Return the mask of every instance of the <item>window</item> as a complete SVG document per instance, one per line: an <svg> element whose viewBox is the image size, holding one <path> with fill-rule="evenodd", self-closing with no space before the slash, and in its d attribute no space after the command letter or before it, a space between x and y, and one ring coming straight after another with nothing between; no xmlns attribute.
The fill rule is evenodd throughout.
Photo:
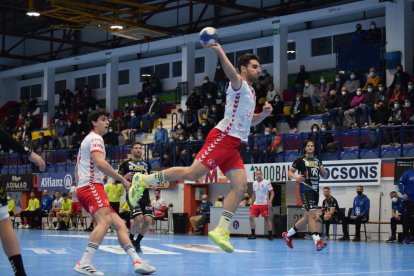
<svg viewBox="0 0 414 276"><path fill-rule="evenodd" d="M103 74L102 75L102 83L101 87L104 88L106 88L106 73L105 73Z"/></svg>
<svg viewBox="0 0 414 276"><path fill-rule="evenodd" d="M333 38L333 51L336 53L338 50L338 48L346 47L350 47L352 43L352 33L345 33L347 34L334 35Z"/></svg>
<svg viewBox="0 0 414 276"><path fill-rule="evenodd" d="M180 77L182 74L182 63L181 61L177 61L172 63L172 77Z"/></svg>
<svg viewBox="0 0 414 276"><path fill-rule="evenodd" d="M273 47L271 46L267 46L269 47L257 48L257 54L260 60L261 65L262 64L273 63Z"/></svg>
<svg viewBox="0 0 414 276"><path fill-rule="evenodd" d="M237 51L235 54L235 63L237 66L238 58L241 56L246 53L253 53L253 49L245 49L247 50Z"/></svg>
<svg viewBox="0 0 414 276"><path fill-rule="evenodd" d="M287 46L287 56L288 60L295 60L296 58L296 43L294 42L289 42Z"/></svg>
<svg viewBox="0 0 414 276"><path fill-rule="evenodd" d="M154 70L154 66L148 66L146 67L141 67L140 70L140 81L143 82L143 81L146 76L142 76L144 75L148 75L149 73L149 75L153 74Z"/></svg>
<svg viewBox="0 0 414 276"><path fill-rule="evenodd" d="M234 57L235 53L233 52L229 53L226 53L227 56L230 62L234 65L236 65L235 63L235 59Z"/></svg>
<svg viewBox="0 0 414 276"><path fill-rule="evenodd" d="M37 85L25 86L20 88L20 100L28 98L29 99L34 97L38 98L41 97L42 93L41 88L42 88L41 84L35 84Z"/></svg>
<svg viewBox="0 0 414 276"><path fill-rule="evenodd" d="M86 84L87 86L87 78L85 77L79 77L81 78L76 78L75 81L75 87L78 88L82 89Z"/></svg>
<svg viewBox="0 0 414 276"><path fill-rule="evenodd" d="M169 78L169 63L165 63L163 64L159 64L154 66L155 70L155 74L158 79L164 79Z"/></svg>
<svg viewBox="0 0 414 276"><path fill-rule="evenodd" d="M205 71L205 58L203 57L197 57L199 58L195 58L195 71L196 75L198 73L204 73Z"/></svg>
<svg viewBox="0 0 414 276"><path fill-rule="evenodd" d="M88 76L87 79L87 84L90 89L93 89L100 88L100 75L91 75L93 76Z"/></svg>
<svg viewBox="0 0 414 276"><path fill-rule="evenodd" d="M129 70L122 70L118 72L118 84L120 85L124 85L129 84Z"/></svg>
<svg viewBox="0 0 414 276"><path fill-rule="evenodd" d="M330 36L326 37L324 37L312 39L311 42L311 50L312 56L318 56L330 54L332 53L332 37Z"/></svg>
<svg viewBox="0 0 414 276"><path fill-rule="evenodd" d="M66 90L66 80L59 80L61 81L56 81L55 84L55 94L57 94L61 91Z"/></svg>

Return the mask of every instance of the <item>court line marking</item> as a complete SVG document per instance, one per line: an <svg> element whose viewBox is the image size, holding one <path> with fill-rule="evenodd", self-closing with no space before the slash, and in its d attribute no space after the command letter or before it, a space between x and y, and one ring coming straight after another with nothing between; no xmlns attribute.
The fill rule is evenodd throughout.
<svg viewBox="0 0 414 276"><path fill-rule="evenodd" d="M266 268L260 269L262 268L255 269L251 269L251 271L271 271L284 270L282 269L288 270L293 269L291 270L306 269L315 268L312 266L310 267L294 267L288 268L290 267L278 268Z"/></svg>
<svg viewBox="0 0 414 276"><path fill-rule="evenodd" d="M55 234L45 234L40 236L57 237L62 237L73 238L77 238L88 239L89 237L89 235L73 235ZM105 236L104 240L116 240L119 238L112 236ZM146 235L145 240L158 240L160 239L152 238L147 238L147 236Z"/></svg>
<svg viewBox="0 0 414 276"><path fill-rule="evenodd" d="M314 276L321 275L350 275L369 274L387 273L406 272L414 272L414 269L411 269L407 270L392 270L374 271L359 272L361 271L348 272L324 273L312 274L308 274L311 275L316 275ZM304 274L289 274L285 276L301 276Z"/></svg>
<svg viewBox="0 0 414 276"><path fill-rule="evenodd" d="M201 253L226 253L222 250L217 246L215 246L207 244L164 244L162 245L178 249ZM234 252L239 253L254 253L257 251L253 251L236 249L235 248Z"/></svg>

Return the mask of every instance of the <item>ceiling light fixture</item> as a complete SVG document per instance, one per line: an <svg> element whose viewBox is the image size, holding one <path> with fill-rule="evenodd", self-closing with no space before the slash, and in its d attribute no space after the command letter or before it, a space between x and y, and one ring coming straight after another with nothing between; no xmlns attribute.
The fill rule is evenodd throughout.
<svg viewBox="0 0 414 276"><path fill-rule="evenodd" d="M112 25L111 24L110 29L115 30L122 30L124 27L121 25Z"/></svg>
<svg viewBox="0 0 414 276"><path fill-rule="evenodd" d="M27 12L26 15L31 16L37 17L40 16L40 13L35 9L33 0L29 0L29 7Z"/></svg>

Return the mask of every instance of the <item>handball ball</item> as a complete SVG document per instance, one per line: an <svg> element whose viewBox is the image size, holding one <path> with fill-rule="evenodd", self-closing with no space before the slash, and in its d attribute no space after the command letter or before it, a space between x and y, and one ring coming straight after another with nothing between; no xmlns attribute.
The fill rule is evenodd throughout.
<svg viewBox="0 0 414 276"><path fill-rule="evenodd" d="M199 33L200 39L200 43L204 46L215 45L217 42L218 38L216 29L212 27L206 27Z"/></svg>

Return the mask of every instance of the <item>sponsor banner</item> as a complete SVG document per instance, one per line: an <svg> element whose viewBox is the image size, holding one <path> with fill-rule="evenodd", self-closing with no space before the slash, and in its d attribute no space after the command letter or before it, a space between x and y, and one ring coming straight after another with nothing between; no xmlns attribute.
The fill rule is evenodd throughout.
<svg viewBox="0 0 414 276"><path fill-rule="evenodd" d="M414 158L397 158L396 160L395 158L394 175L394 181L395 185L397 185L399 181L400 178L405 171L414 167Z"/></svg>
<svg viewBox="0 0 414 276"><path fill-rule="evenodd" d="M6 192L28 192L32 190L33 188L33 181L32 174L23 174L19 175L15 174L10 174L12 175L3 175L2 174L0 184L1 182L1 187L5 188Z"/></svg>
<svg viewBox="0 0 414 276"><path fill-rule="evenodd" d="M72 185L74 180L72 174L65 172L49 172L47 173L42 173L38 175L38 191L42 191L42 190L46 189L50 191L57 191L55 190L64 191L64 190L68 191Z"/></svg>
<svg viewBox="0 0 414 276"><path fill-rule="evenodd" d="M338 160L324 161L323 164L328 172L328 176L326 179L320 178L320 186L338 186L373 185L380 185L381 173L381 159L360 159L358 160ZM285 182L290 181L288 178L288 172L292 163L293 162L286 162L282 163L247 164L245 164L245 168L248 182L252 182L255 180L254 173L257 169L262 170L264 178L272 182ZM220 170L216 168L195 182L186 181L186 183L206 184L209 183L228 183L227 179Z"/></svg>

